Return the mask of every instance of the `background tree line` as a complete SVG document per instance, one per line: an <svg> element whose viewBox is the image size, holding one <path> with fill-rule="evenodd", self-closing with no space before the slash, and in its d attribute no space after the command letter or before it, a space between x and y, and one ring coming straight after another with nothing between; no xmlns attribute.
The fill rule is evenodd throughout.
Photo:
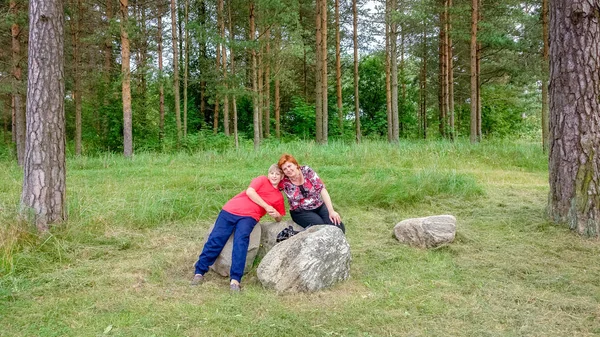
<svg viewBox="0 0 600 337"><path fill-rule="evenodd" d="M65 23L65 112L68 149L78 154L106 151L165 150L187 147L201 147L207 142L232 146L251 139L257 147L263 139L300 138L328 142L328 137L339 139L383 138L393 142L400 138L459 137L470 135L475 142L486 136L514 137L523 135L540 138L543 70L542 5L539 1L451 0L324 1L279 0L174 0L170 2L150 0L65 0L63 4ZM1 43L6 46L0 53L0 94L4 144L13 144L21 163L24 148L28 29L28 2L20 0L4 1L0 7L3 17ZM130 96L122 95L128 82Z"/></svg>

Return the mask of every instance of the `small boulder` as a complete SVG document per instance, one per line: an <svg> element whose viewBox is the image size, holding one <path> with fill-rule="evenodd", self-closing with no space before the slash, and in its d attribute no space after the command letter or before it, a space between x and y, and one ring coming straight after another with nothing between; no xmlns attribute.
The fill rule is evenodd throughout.
<svg viewBox="0 0 600 337"><path fill-rule="evenodd" d="M456 218L451 215L439 215L427 217L407 219L402 221L395 225L394 229L394 233L396 237L401 243L405 243L415 247L426 248L433 248L453 242L456 232Z"/></svg>
<svg viewBox="0 0 600 337"><path fill-rule="evenodd" d="M257 276L263 286L274 289L278 292L312 292L329 287L338 282L345 280L349 277L351 257L350 247L343 232L337 226L323 225L309 227L304 231L290 238L275 245L263 258L257 270Z"/></svg>
<svg viewBox="0 0 600 337"><path fill-rule="evenodd" d="M260 247L258 253L258 257L264 257L277 243L276 239L278 234L285 228L292 226L295 231L303 231L305 229L288 219L288 221L261 223L258 224L261 226L261 238Z"/></svg>
<svg viewBox="0 0 600 337"><path fill-rule="evenodd" d="M226 277L230 275L230 270L232 261L233 233L229 238L215 262L209 269L212 270L222 276ZM251 233L249 239L249 243L244 272L245 274L250 270L257 255L260 244L261 232L261 227L257 224ZM209 229L203 243L203 247L207 243L208 238L214 227L214 223Z"/></svg>

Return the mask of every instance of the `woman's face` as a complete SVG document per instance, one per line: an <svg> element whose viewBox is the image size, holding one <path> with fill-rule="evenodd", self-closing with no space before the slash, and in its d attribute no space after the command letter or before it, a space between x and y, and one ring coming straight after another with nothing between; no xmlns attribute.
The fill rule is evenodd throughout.
<svg viewBox="0 0 600 337"><path fill-rule="evenodd" d="M273 186L277 186L280 181L281 181L282 177L282 175L279 170L272 170L268 172L268 178L271 183Z"/></svg>
<svg viewBox="0 0 600 337"><path fill-rule="evenodd" d="M298 167L293 163L289 162L285 162L281 167L282 170L285 175L289 177L293 177L297 175L299 171Z"/></svg>

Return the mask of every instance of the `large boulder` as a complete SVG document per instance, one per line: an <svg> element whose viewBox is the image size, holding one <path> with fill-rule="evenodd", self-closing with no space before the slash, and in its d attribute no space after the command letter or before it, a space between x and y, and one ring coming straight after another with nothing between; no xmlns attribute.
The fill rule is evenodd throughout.
<svg viewBox="0 0 600 337"><path fill-rule="evenodd" d="M230 275L230 270L232 262L233 233L229 238L220 254L210 269L221 275L226 277ZM247 273L250 269L257 255L260 244L261 234L261 226L256 225L251 233L249 240L249 244L244 273ZM207 243L208 238L214 227L214 223L209 229L203 243L203 245Z"/></svg>
<svg viewBox="0 0 600 337"><path fill-rule="evenodd" d="M265 256L277 243L276 239L278 234L285 228L292 226L295 231L303 231L305 229L290 220L287 221L275 222L259 223L261 227L261 238L260 247L258 253L259 258Z"/></svg>
<svg viewBox="0 0 600 337"><path fill-rule="evenodd" d="M401 243L405 243L415 247L426 248L432 248L453 242L456 232L456 218L451 215L439 215L427 217L408 219L402 221L395 225L394 229L394 233L396 237Z"/></svg>
<svg viewBox="0 0 600 337"><path fill-rule="evenodd" d="M336 283L345 280L349 277L351 257L350 247L343 232L336 226L326 225L310 226L304 231L290 238L275 245L263 258L257 270L257 276L263 286L274 289L278 292L313 292L331 286Z"/></svg>

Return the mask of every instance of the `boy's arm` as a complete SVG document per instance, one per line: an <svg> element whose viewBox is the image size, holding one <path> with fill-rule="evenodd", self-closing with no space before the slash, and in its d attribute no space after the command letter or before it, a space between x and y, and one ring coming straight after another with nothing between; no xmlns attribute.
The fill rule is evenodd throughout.
<svg viewBox="0 0 600 337"><path fill-rule="evenodd" d="M282 220L282 215L273 207L266 203L259 195L253 187L249 187L246 191L246 195L254 202L265 209L268 214L272 217L278 222Z"/></svg>

